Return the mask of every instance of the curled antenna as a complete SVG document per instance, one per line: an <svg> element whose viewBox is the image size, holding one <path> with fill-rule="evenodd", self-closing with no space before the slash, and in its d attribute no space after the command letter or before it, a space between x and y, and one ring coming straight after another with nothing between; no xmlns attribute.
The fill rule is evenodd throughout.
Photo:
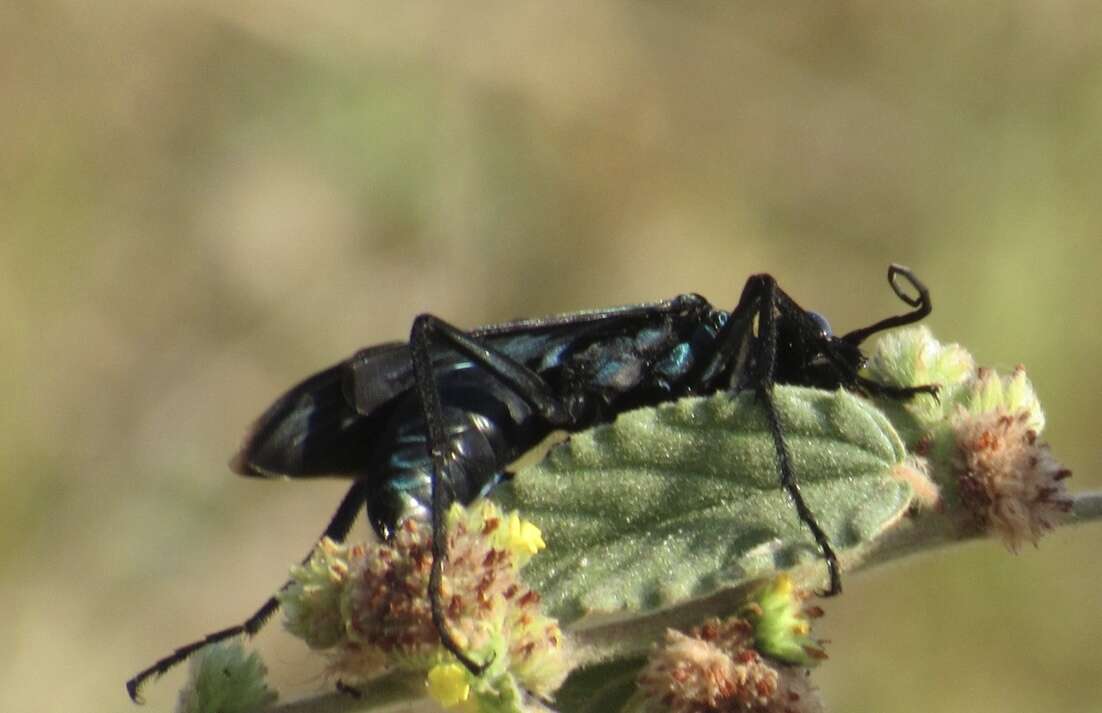
<svg viewBox="0 0 1102 713"><path fill-rule="evenodd" d="M917 322L931 313L932 305L928 289L908 267L892 263L888 270L888 282L898 298L908 305L915 308L913 311L883 319L869 326L851 331L841 338L846 342L854 346L859 345L872 334L889 329ZM898 280L901 276L908 284L904 287ZM915 291L917 296L909 294L908 289Z"/></svg>

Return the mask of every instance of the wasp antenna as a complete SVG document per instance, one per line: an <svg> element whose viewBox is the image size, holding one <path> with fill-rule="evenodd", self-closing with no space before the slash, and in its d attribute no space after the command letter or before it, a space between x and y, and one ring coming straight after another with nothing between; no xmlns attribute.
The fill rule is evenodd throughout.
<svg viewBox="0 0 1102 713"><path fill-rule="evenodd" d="M849 332L841 338L846 342L855 346L859 345L872 334L919 321L932 313L932 304L928 288L924 284L913 272L910 268L893 263L888 267L888 282L897 297L909 306L914 307L913 311L883 319L869 326ZM917 296L910 295L897 279L901 277L906 281L911 289L917 292Z"/></svg>

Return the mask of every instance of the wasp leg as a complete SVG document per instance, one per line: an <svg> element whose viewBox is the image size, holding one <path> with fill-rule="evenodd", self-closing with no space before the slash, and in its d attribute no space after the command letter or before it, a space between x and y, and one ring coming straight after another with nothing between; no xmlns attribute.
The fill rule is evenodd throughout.
<svg viewBox="0 0 1102 713"><path fill-rule="evenodd" d="M793 469L783 430L773 398L774 374L778 347L776 317L778 311L790 318L799 319L805 312L778 287L774 278L762 273L748 279L738 303L717 337L717 350L701 377L703 387L710 387L726 367L731 364L731 391L752 390L765 408L774 445L781 484L795 506L799 518L811 533L827 565L830 582L826 597L841 593L841 578L837 556L828 538L804 499ZM817 330L817 325L807 316L808 329ZM757 334L752 333L755 316L757 320Z"/></svg>
<svg viewBox="0 0 1102 713"><path fill-rule="evenodd" d="M783 296L784 302L778 305L779 294L783 295L772 278L762 281L762 293L758 307L759 333L755 345L754 365L756 374L754 378L756 394L765 406L775 447L781 483L796 507L799 518L811 532L828 566L830 585L824 596L834 596L842 591L838 559L826 534L818 523L802 495L791 464L791 460L777 410L773 401L774 369L777 351L777 329L775 317L775 309L799 309L787 296Z"/></svg>
<svg viewBox="0 0 1102 713"><path fill-rule="evenodd" d="M158 677L185 660L194 652L208 645L241 635L254 636L280 607L277 596L271 596L259 609L242 624L211 633L199 640L180 647L130 679L126 685L129 696L135 702L141 702L140 688L150 677ZM319 540L326 537L336 541L343 541L353 524L366 495L366 481L361 479L354 482L345 496ZM306 565L314 554L312 549L301 562ZM292 583L288 581L281 586L280 592Z"/></svg>
<svg viewBox="0 0 1102 713"><path fill-rule="evenodd" d="M516 361L434 316L425 314L415 319L411 332L410 347L416 387L425 419L432 469L431 477L432 523L432 564L429 583L429 596L433 622L441 638L442 645L473 673L480 674L491 662L474 662L457 641L446 620L441 588L443 569L447 556L447 547L445 514L451 500L447 477L448 442L441 398L432 367L431 344L437 340L471 359L522 397L544 418L555 426L567 426L571 419L565 406L540 376Z"/></svg>

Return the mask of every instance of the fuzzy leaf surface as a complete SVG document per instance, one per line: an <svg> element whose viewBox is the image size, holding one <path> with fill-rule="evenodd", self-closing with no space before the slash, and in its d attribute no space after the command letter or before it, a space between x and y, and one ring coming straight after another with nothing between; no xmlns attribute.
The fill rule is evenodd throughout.
<svg viewBox="0 0 1102 713"><path fill-rule="evenodd" d="M704 398L691 398L622 414L614 423L581 432L551 450L547 457L495 491L492 497L506 508L514 508L541 528L548 547L525 568L523 578L541 594L545 611L569 625L588 615L646 612L706 595L819 557L819 551L780 483L775 447L764 409L751 392L732 397L726 393ZM913 495L909 486L890 475L906 454L892 425L871 403L845 392L778 386L773 392L796 477L806 501L839 553L871 540L907 508Z"/></svg>

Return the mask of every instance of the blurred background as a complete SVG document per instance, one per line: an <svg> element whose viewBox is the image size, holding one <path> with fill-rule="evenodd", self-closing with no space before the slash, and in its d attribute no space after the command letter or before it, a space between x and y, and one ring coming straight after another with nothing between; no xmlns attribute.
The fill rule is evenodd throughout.
<svg viewBox="0 0 1102 713"><path fill-rule="evenodd" d="M249 422L291 383L369 343L405 337L413 314L430 310L462 326L696 292L732 307L748 273L769 270L795 298L845 331L899 309L883 277L889 261L911 265L932 289L935 311L927 322L942 340L963 342L983 364L1005 368L1024 362L1048 409L1047 437L1081 489L1102 487L1102 455L1093 418L1102 403L1102 285L1102 17L1089 2L923 4L692 2L330 2L311 7L285 0L87 3L43 0L0 4L0 480L0 592L7 644L0 650L0 710L128 711L123 681L175 646L244 618L282 582L288 565L306 553L344 492L342 482L251 482L231 476L225 465ZM995 542L974 544L847 580L847 595L828 602L820 633L832 642L817 679L831 711L1083 711L1102 710L1102 531L1096 526L1063 531L1014 558ZM278 683L290 693L324 688L316 657L274 625L257 639ZM184 675L180 671L145 689L149 711L169 710Z"/></svg>

